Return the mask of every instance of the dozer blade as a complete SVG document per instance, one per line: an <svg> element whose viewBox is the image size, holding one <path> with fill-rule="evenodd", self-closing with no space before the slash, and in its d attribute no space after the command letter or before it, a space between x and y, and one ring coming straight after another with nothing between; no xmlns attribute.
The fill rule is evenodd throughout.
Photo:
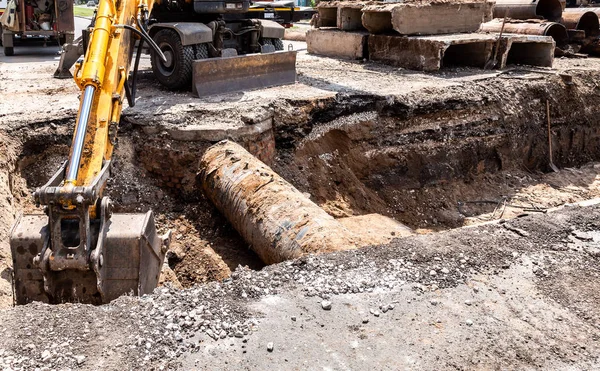
<svg viewBox="0 0 600 371"><path fill-rule="evenodd" d="M152 212L144 214L113 214L102 227L98 221L90 223L90 235L95 236L92 240L92 245L103 250L97 270L91 262L88 270L66 269L50 269L50 265L43 262L53 261L55 253L49 245L49 218L44 215L23 215L15 224L10 236L10 242L14 271L15 303L20 304L38 301L54 304L66 302L79 302L93 304L103 304L125 294L141 295L151 293L157 284L164 259L166 244L163 237L157 235ZM73 231L63 230L63 236ZM97 244L99 239L103 239L103 244Z"/></svg>
<svg viewBox="0 0 600 371"><path fill-rule="evenodd" d="M295 83L296 77L296 51L284 51L278 52L206 59L193 61L193 91L200 97L232 92L268 87Z"/></svg>

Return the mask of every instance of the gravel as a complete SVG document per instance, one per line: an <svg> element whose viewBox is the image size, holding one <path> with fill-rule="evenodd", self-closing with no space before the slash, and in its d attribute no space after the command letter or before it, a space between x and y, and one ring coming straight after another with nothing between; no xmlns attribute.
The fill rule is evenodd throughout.
<svg viewBox="0 0 600 371"><path fill-rule="evenodd" d="M532 249L545 244L551 251L569 255L569 264L589 264L588 273L595 263L584 250L579 253L552 247L563 245L560 228L567 228L570 219L563 217L560 224L552 225L553 231L543 230L539 238L524 242L523 237L501 228L501 234L495 234L493 225L470 229L470 234L460 231L408 238L384 248L376 247L317 256L309 256L255 271L239 266L228 279L181 290L168 286L157 288L154 293L140 298L122 297L107 305L99 307L78 304L50 305L36 303L0 312L0 330L10 341L0 339L0 369L31 369L46 367L74 368L80 365L94 365L107 354L112 354L123 368L179 368L182 355L197 352L210 344L225 344L242 353L245 349L240 348L258 329L263 319L252 309L251 303L292 291L307 298L319 297L320 309L331 310L333 299L339 294L385 292L392 287L408 288L413 294L400 302L374 302L365 308L373 316L384 320L393 314L390 310L406 313L420 295L439 293L440 288L451 288L461 285L472 275L494 274L507 261L515 262L528 253L549 275L536 277L541 286L556 274L557 257L551 258ZM444 300L426 298L424 303L433 310L444 311ZM355 321L366 327L385 321L371 321L363 312ZM494 248L478 249L484 236L488 241L499 238ZM435 267L448 267L449 274L432 276L428 274ZM534 220L512 222L521 229L529 231ZM305 324L305 318L283 313L282 319L296 318L296 323ZM475 332L474 322L480 318L473 317L461 321ZM439 254L439 244L454 246L443 254ZM556 287L549 287L547 295L557 295ZM511 246L502 240L510 232ZM464 269L460 267L460 260L469 260ZM581 220L581 215L574 214L572 220ZM478 292L473 287L468 292L472 295ZM519 248L520 253L515 257L512 252ZM498 289L498 295L504 295L504 289ZM439 318L439 323L446 323L445 318ZM565 305L574 305L572 301L565 301ZM92 352L89 347L90 342L94 344ZM595 311L589 311L591 316L596 316ZM588 228L594 228L595 220ZM596 214L588 212L590 218Z"/></svg>

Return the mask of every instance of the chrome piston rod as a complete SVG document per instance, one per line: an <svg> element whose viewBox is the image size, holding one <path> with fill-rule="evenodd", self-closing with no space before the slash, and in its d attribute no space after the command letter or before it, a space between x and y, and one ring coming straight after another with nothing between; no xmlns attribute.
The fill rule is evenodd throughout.
<svg viewBox="0 0 600 371"><path fill-rule="evenodd" d="M83 94L81 107L76 128L75 138L74 138L71 157L69 163L65 180L66 183L73 183L76 181L80 164L87 128L95 91L95 87L91 85L86 86Z"/></svg>

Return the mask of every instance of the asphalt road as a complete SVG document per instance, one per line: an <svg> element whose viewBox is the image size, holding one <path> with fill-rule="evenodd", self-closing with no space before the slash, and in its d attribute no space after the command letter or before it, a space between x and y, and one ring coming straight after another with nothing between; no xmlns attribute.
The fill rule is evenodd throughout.
<svg viewBox="0 0 600 371"><path fill-rule="evenodd" d="M29 41L22 43L16 43L14 49L15 55L10 57L5 56L2 48L0 48L0 64L5 63L17 63L40 62L54 62L58 64L60 57L59 52L60 48L57 43L49 42L45 45L40 41ZM84 28L89 24L90 20L85 18L75 17L75 38L80 36Z"/></svg>

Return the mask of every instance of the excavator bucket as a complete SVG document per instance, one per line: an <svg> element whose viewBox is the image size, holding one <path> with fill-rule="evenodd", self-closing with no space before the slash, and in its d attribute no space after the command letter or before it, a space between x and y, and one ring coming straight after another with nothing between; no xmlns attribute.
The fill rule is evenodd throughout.
<svg viewBox="0 0 600 371"><path fill-rule="evenodd" d="M168 237L160 237L157 233L152 212L144 214L116 214L108 215L104 222L92 219L86 232L92 237L90 244L101 251L97 265L90 262L88 266L76 269L55 265L61 256L66 256L65 263L69 262L69 249L72 249L71 259L76 248L56 249L51 246L49 217L44 215L22 215L11 230L10 242L14 271L14 297L16 304L24 304L34 301L39 301L54 304L66 302L79 302L93 304L107 303L120 296L129 294L140 295L151 293L157 284L164 259ZM84 233L67 218L60 221L62 239L66 241L83 239ZM93 249L87 256L93 255Z"/></svg>
<svg viewBox="0 0 600 371"><path fill-rule="evenodd" d="M205 59L193 61L193 92L201 97L219 94L295 83L296 77L296 51L282 51L277 52Z"/></svg>

